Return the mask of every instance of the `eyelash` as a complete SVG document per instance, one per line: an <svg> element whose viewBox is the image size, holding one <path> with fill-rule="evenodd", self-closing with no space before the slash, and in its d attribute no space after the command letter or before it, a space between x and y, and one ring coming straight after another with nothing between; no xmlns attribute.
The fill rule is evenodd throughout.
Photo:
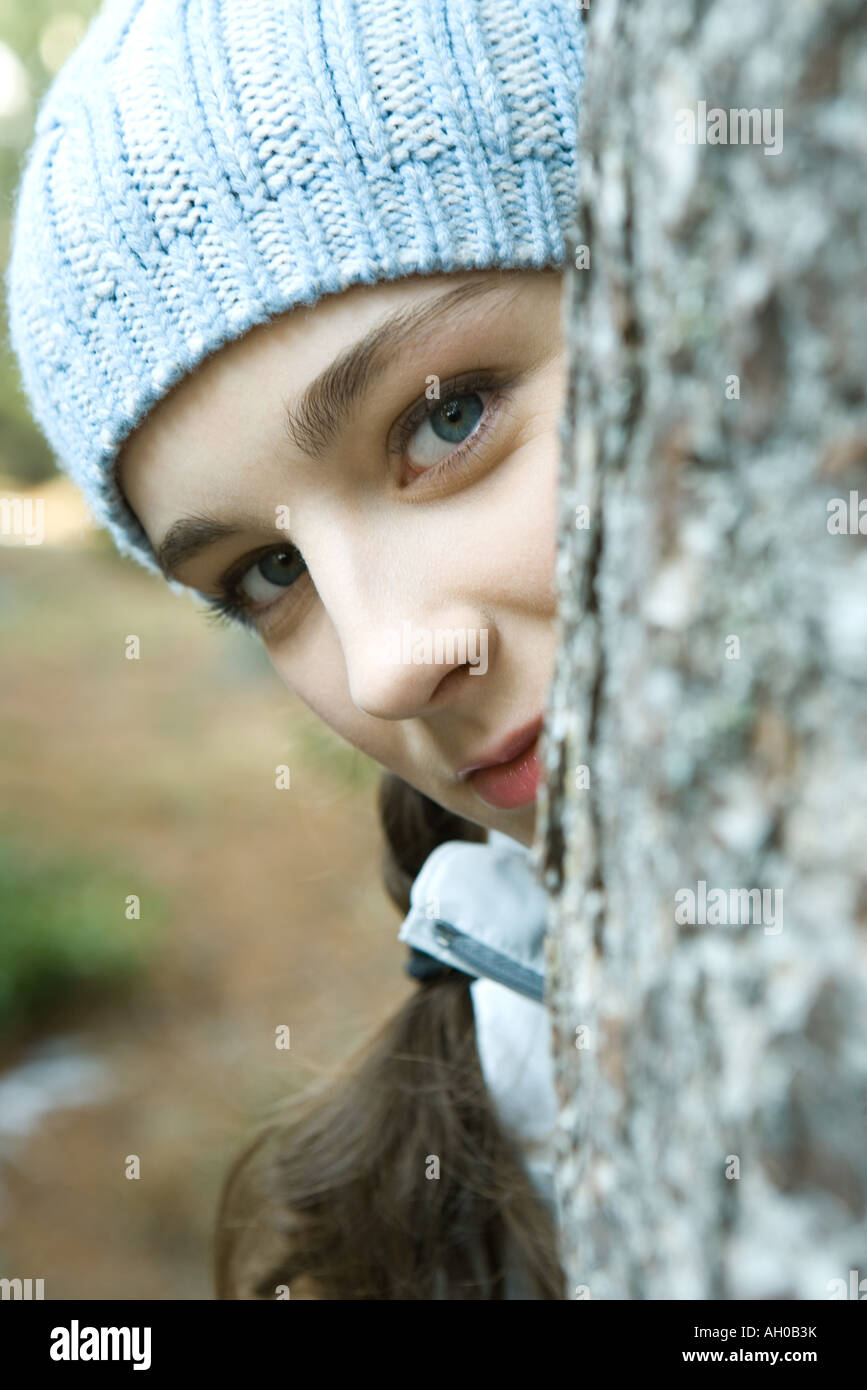
<svg viewBox="0 0 867 1390"><path fill-rule="evenodd" d="M465 467L470 455L477 453L479 445L487 436L504 403L510 399L510 382L499 378L496 373L482 370L454 377L439 384L439 399L419 401L395 427L398 443L388 451L389 455L400 454L419 427L453 396L469 395L481 391L491 391L479 423L468 438L437 464L423 472L426 477L436 477ZM281 601L279 597L264 608L250 609L240 593L239 585L250 569L268 554L289 551L304 561L297 547L284 544L266 547L261 552L248 555L220 579L220 596L203 595L208 608L207 618L221 625L239 626L250 631L258 631L258 619ZM498 405L492 412L491 405L495 399Z"/></svg>

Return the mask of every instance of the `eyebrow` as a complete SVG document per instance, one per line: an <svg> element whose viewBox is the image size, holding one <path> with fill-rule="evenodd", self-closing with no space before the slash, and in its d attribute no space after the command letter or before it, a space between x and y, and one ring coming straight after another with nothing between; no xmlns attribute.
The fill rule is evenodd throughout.
<svg viewBox="0 0 867 1390"><path fill-rule="evenodd" d="M319 461L344 428L350 411L397 356L404 344L421 328L433 330L458 309L508 289L513 296L519 287L496 271L489 276L453 288L431 300L393 312L378 320L359 341L348 348L309 384L294 408L284 403L284 429L291 442L305 455ZM180 518L171 524L155 553L158 564L168 579L185 563L216 542L256 527L258 520L249 526L234 524L205 512Z"/></svg>

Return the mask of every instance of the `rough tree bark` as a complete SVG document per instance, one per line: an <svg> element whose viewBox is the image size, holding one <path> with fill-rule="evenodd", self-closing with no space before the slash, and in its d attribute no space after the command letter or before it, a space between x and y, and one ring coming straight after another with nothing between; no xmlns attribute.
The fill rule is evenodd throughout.
<svg viewBox="0 0 867 1390"><path fill-rule="evenodd" d="M559 535L560 649L549 704L536 850L551 894L548 969L561 1119L558 1171L570 1298L830 1298L867 1275L867 542L867 481L867 278L865 91L867 84L867 8L852 0L595 0L588 9L588 70L581 121L583 175L568 285L570 374ZM782 110L783 149L765 155L763 143L678 143L682 109L692 109L700 139L702 101L712 108ZM680 922L700 884L724 891L735 925ZM771 890L748 910L728 890Z"/></svg>

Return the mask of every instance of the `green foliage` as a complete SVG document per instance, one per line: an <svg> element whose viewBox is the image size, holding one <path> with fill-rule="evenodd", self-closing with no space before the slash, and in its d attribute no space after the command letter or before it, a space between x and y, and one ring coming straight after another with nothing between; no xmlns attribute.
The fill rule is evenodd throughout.
<svg viewBox="0 0 867 1390"><path fill-rule="evenodd" d="M141 885L141 875L83 861L80 856L39 853L26 843L0 842L0 1032L46 1014L55 1006L65 1006L85 995L109 994L129 986L143 971L167 915L164 901L149 887ZM126 898L133 890L141 897L140 920L126 919Z"/></svg>

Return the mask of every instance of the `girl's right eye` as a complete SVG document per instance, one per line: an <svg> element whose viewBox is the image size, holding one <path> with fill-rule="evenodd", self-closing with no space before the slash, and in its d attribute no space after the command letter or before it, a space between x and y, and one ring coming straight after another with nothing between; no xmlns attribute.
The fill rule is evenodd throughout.
<svg viewBox="0 0 867 1390"><path fill-rule="evenodd" d="M234 592L244 593L255 605L275 596L274 589L290 587L306 568L302 557L295 546L267 552L242 574L241 580L234 585Z"/></svg>
<svg viewBox="0 0 867 1390"><path fill-rule="evenodd" d="M281 590L290 589L306 571L306 565L297 547L284 545L265 552L252 562L239 567L223 576L220 585L221 591L218 597L205 595L205 601L220 621L236 623L253 631L257 629L257 619L270 605L268 599L276 600Z"/></svg>

